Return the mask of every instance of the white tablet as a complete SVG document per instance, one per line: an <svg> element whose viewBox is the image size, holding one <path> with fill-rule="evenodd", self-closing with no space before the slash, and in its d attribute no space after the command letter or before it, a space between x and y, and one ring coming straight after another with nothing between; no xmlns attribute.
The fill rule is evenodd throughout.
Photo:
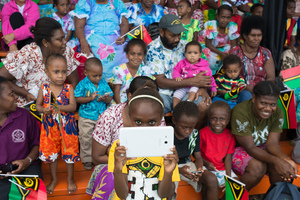
<svg viewBox="0 0 300 200"><path fill-rule="evenodd" d="M158 157L163 156L167 154L173 154L170 150L174 144L174 131L173 127L169 126L161 127L155 126L157 127L128 127L120 128L120 136L119 138L121 146L125 146L127 148L126 155L128 157Z"/></svg>

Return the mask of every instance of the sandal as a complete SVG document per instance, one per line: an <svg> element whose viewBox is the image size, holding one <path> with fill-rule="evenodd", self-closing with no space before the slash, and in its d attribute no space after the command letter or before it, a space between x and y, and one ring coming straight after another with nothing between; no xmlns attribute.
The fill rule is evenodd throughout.
<svg viewBox="0 0 300 200"><path fill-rule="evenodd" d="M87 170L91 170L93 167L93 166L92 162L85 162L87 163L83 163L85 169Z"/></svg>

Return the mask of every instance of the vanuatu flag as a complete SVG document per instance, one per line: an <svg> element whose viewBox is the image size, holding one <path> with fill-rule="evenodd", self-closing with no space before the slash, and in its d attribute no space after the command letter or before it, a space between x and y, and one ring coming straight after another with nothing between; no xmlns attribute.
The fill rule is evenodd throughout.
<svg viewBox="0 0 300 200"><path fill-rule="evenodd" d="M23 106L22 107L26 109L40 122L42 122L43 114L39 113L36 109L36 102L34 101L32 101L27 104Z"/></svg>
<svg viewBox="0 0 300 200"><path fill-rule="evenodd" d="M152 43L152 40L147 31L145 27L143 26L145 25L140 25L138 26L132 30L127 33L127 36L130 40L134 38L136 39L140 39L144 41L146 44L147 46L151 41Z"/></svg>
<svg viewBox="0 0 300 200"><path fill-rule="evenodd" d="M218 0L218 6L219 8L222 4L223 6L223 0Z"/></svg>
<svg viewBox="0 0 300 200"><path fill-rule="evenodd" d="M278 101L278 108L279 106L282 110L283 111L284 117L283 129L295 129L297 128L296 109L295 104L294 91L290 90L286 90L288 91L282 91L280 94Z"/></svg>
<svg viewBox="0 0 300 200"><path fill-rule="evenodd" d="M241 183L241 182L234 179L226 175L224 176L225 180L225 199L228 200L247 200L249 199L248 192L245 188L245 184Z"/></svg>
<svg viewBox="0 0 300 200"><path fill-rule="evenodd" d="M296 66L298 67L295 67L281 71L282 76L286 85L291 89L294 89L299 87L300 85L300 66Z"/></svg>
<svg viewBox="0 0 300 200"><path fill-rule="evenodd" d="M47 194L45 186L42 180L36 177L12 177L12 181L15 183L11 183L11 187L9 195L9 199L18 200L46 200L47 198Z"/></svg>

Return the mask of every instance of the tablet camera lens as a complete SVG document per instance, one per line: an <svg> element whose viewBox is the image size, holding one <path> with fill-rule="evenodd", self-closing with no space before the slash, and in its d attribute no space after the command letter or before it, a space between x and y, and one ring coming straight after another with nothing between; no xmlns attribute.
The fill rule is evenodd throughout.
<svg viewBox="0 0 300 200"><path fill-rule="evenodd" d="M163 142L166 144L168 144L168 141Z"/></svg>

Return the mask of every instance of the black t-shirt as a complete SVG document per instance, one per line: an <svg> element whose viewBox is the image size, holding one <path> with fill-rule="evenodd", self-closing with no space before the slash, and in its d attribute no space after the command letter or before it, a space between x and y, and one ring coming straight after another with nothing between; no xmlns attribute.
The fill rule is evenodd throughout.
<svg viewBox="0 0 300 200"><path fill-rule="evenodd" d="M192 160L191 159L190 156L195 152L200 152L200 136L198 132L198 130L194 129L192 133L186 138L182 140L178 140L175 135L174 140L174 144L176 148L178 155L179 159L179 163L177 164L183 164L188 162Z"/></svg>

